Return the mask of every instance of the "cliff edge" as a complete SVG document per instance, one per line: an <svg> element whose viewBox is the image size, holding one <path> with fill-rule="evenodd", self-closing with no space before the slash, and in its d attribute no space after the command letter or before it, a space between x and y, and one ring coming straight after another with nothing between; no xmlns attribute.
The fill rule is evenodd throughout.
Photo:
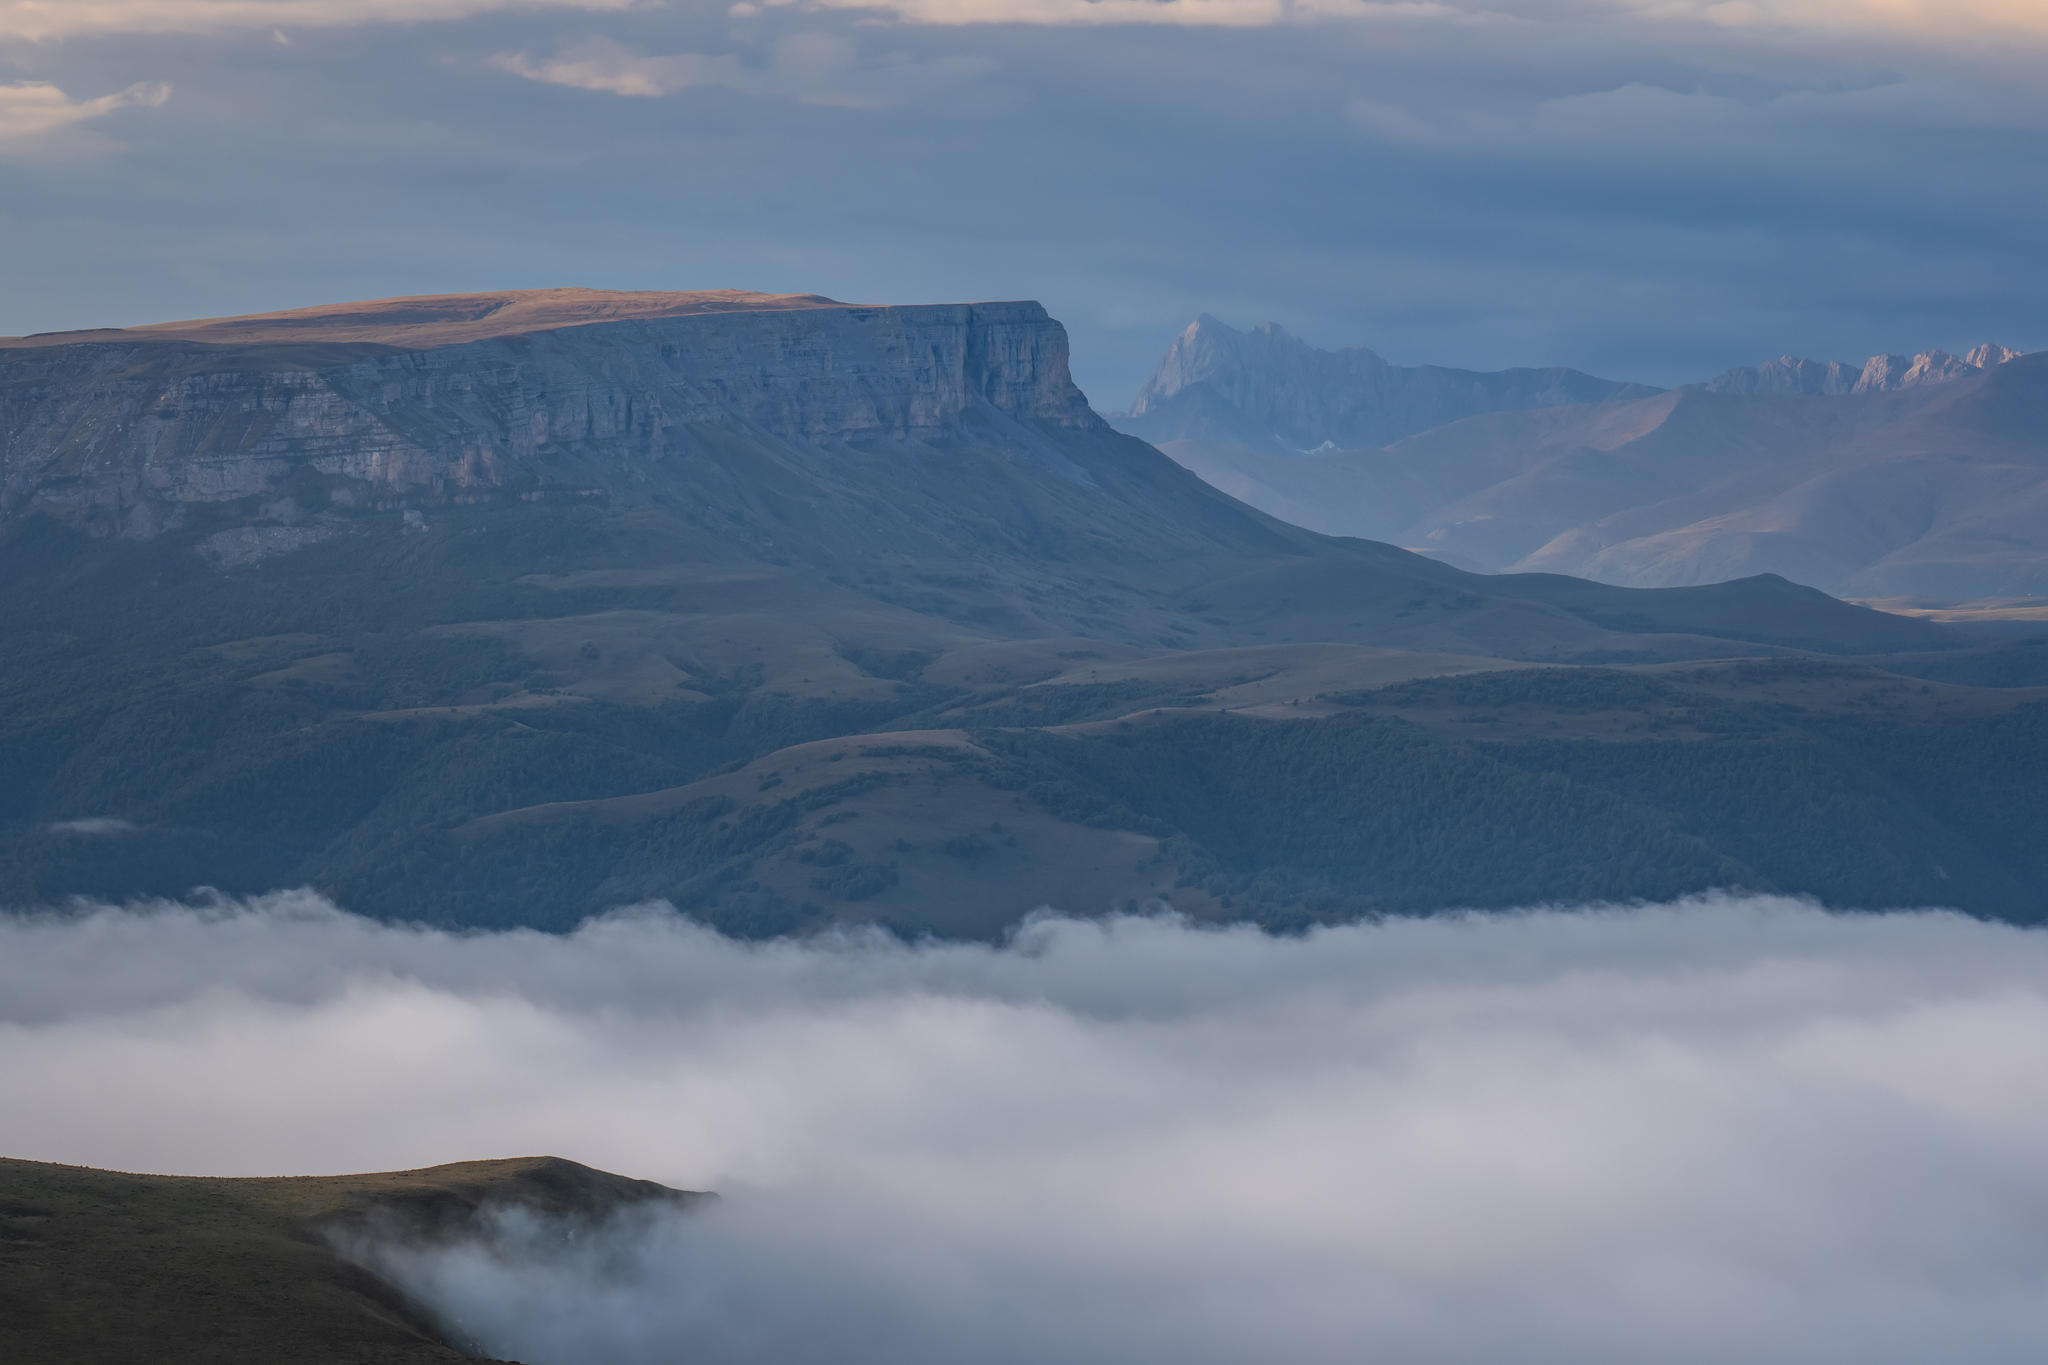
<svg viewBox="0 0 2048 1365"><path fill-rule="evenodd" d="M658 480L655 465L706 449L712 427L786 443L927 439L1030 422L1086 430L1102 426L1069 376L1065 330L1034 302L866 308L809 295L629 294L555 290L376 301L272 315L12 339L0 353L0 517L35 509L94 534L147 538L183 521L184 508L280 495L301 479L320 500L355 507L406 491L565 486L620 492ZM1086 483L1082 470L1041 450L1067 477ZM1012 430L1010 445L1038 445Z"/></svg>

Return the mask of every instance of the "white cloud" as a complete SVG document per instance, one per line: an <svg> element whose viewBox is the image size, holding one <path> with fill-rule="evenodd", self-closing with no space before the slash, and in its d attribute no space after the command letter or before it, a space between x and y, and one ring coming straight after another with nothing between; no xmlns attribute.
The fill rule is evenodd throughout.
<svg viewBox="0 0 2048 1365"><path fill-rule="evenodd" d="M536 61L524 53L499 53L489 59L490 64L531 80L625 96L657 97L694 86L706 85L745 89L758 80L734 55L714 56L690 53L661 56L641 56L608 39L596 38L566 48L553 58Z"/></svg>
<svg viewBox="0 0 2048 1365"><path fill-rule="evenodd" d="M1793 31L1911 33L1943 37L1967 37L1988 32L2048 33L2048 8L2033 0L1763 0L760 0L761 4L885 11L912 22L955 25L993 23L1060 25L1161 24L1197 26L1254 27L1348 19L1434 17L1474 23L1496 23L1503 20L1581 23L1614 17L1666 24ZM739 8L751 14L754 3Z"/></svg>
<svg viewBox="0 0 2048 1365"><path fill-rule="evenodd" d="M1987 33L2048 34L2048 8L2033 0L1674 0L744 0L728 9L742 19L776 8L831 9L886 14L907 22L932 25L1017 24L1062 26L1167 25L1246 28L1363 19L1442 19L1473 24L1519 22L1584 24L1614 18L1671 26L1804 32L1910 34L1936 38L1973 38ZM526 9L627 10L647 0L0 0L0 38L39 40L85 35L312 28L457 20L488 13Z"/></svg>
<svg viewBox="0 0 2048 1365"><path fill-rule="evenodd" d="M131 1169L235 1174L374 1169L543 1151L727 1196L710 1214L646 1228L587 1263L500 1243L402 1267L412 1283L502 1355L548 1365L671 1361L929 1365L957 1361L1218 1365L1250 1359L1613 1364L2033 1362L2048 1339L2048 1247L2039 1234L2048 1173L2048 935L1936 913L1838 918L1786 900L1708 898L1664 909L1389 922L1281 939L1153 921L1040 922L1004 949L858 937L749 946L660 914L602 920L571 935L453 934L366 924L301 893L206 912L98 913L0 921L0 1150L28 1157Z"/></svg>
<svg viewBox="0 0 2048 1365"><path fill-rule="evenodd" d="M839 35L804 31L776 41L769 64L749 67L737 56L688 53L646 57L599 36L564 47L555 57L537 60L522 52L499 53L489 59L491 64L530 80L627 96L657 97L693 87L710 86L794 99L804 103L862 108L887 107L966 82L995 69L995 61L977 57L944 57L921 62L898 56L863 63L855 43Z"/></svg>
<svg viewBox="0 0 2048 1365"><path fill-rule="evenodd" d="M1730 27L1771 28L1831 31L1905 31L1941 36L1963 36L2005 30L2048 34L2048 11L2036 0L1611 0L1618 8L1650 18L1692 20Z"/></svg>
<svg viewBox="0 0 2048 1365"><path fill-rule="evenodd" d="M133 835L138 828L134 821L124 821L115 814L90 814L81 821L58 821L46 827L50 832L59 835Z"/></svg>
<svg viewBox="0 0 2048 1365"><path fill-rule="evenodd" d="M87 100L75 100L54 84L31 82L0 85L0 146L37 138L130 106L159 106L170 96L171 86L160 83L137 83L120 92Z"/></svg>
<svg viewBox="0 0 2048 1365"><path fill-rule="evenodd" d="M137 832L138 826L128 820L117 817L89 817L53 823L46 827L53 832L87 835L113 835Z"/></svg>
<svg viewBox="0 0 2048 1365"><path fill-rule="evenodd" d="M603 11L629 9L636 0L0 0L0 38L40 40L88 35L339 27L373 23L412 23L459 19L490 12L521 9L562 8Z"/></svg>
<svg viewBox="0 0 2048 1365"><path fill-rule="evenodd" d="M1378 16L1455 16L1462 12L1457 5L1426 0L1383 2L1379 0L803 0L803 4L854 10L883 10L912 22L943 25L998 23L1049 25L1179 25L1213 27L1266 27L1280 24ZM786 6L798 0L761 0L766 7Z"/></svg>

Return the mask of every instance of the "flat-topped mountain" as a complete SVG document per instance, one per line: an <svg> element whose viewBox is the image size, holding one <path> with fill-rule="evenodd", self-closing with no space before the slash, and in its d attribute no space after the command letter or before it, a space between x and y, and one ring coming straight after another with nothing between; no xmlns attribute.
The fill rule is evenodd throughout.
<svg viewBox="0 0 2048 1365"><path fill-rule="evenodd" d="M1042 902L1087 912L1171 887L1172 820L1055 796L1073 783L1000 764L977 790L867 749L921 752L933 732L976 763L998 761L972 734L988 728L1058 731L1158 710L1313 716L1315 696L1516 660L1566 664L1941 652L1960 642L1941 626L1845 604L1779 577L1646 592L1550 574L1476 576L1387 544L1319 535L1249 508L1098 417L1069 377L1065 331L1034 302L859 308L813 297L550 292L351 304L279 317L67 334L0 351L0 803L0 902L313 884L366 912L441 922L559 924L621 900L660 895L735 932L767 933L863 917L930 932L990 934ZM776 754L825 741L829 791L799 786ZM1297 868L1257 905L1291 905L1337 874ZM1467 882L1422 877L1402 905L1468 895ZM1536 887L1691 885L1557 873ZM1246 835L1247 877L1272 871L1279 846ZM929 807L847 804L884 790L932 794ZM1658 846L1702 877L1719 864L1659 835Z"/></svg>
<svg viewBox="0 0 2048 1365"><path fill-rule="evenodd" d="M1310 346L1271 322L1241 333L1204 313L1176 339L1128 412L1115 419L1118 429L1158 444L1175 440L1234 443L1274 454L1379 445L1479 413L1646 397L1659 391L1648 386L1604 380L1565 367L1481 372L1436 366L1395 367L1364 346L1325 351Z"/></svg>
<svg viewBox="0 0 2048 1365"><path fill-rule="evenodd" d="M817 295L773 295L741 290L687 291L615 291L566 287L549 289L391 298L324 305L260 314L0 338L0 348L28 348L84 342L191 341L222 345L288 344L316 338L320 343L364 343L423 348L602 322L658 319L714 313L802 310L856 307Z"/></svg>
<svg viewBox="0 0 2048 1365"><path fill-rule="evenodd" d="M1436 648L1547 653L1600 646L1586 616L1539 605L1557 590L1539 579L1504 588L1383 547L1330 541L1218 495L1143 443L1115 434L1091 409L1069 375L1065 331L1034 302L861 308L808 296L597 294L595 290L394 300L206 323L68 334L0 352L0 520L81 531L90 540L151 542L167 536L218 572L241 570L312 546L433 532L454 507L600 507L655 538L582 567L734 579L732 571L685 567L737 560L774 579L775 569L823 575L819 590L861 593L1010 637L1112 632L1174 643L1247 643L1246 609L1262 616L1257 638L1347 638ZM1530 604L1548 624L1467 611L1450 631L1441 622L1401 624L1380 608L1426 587ZM1871 633L1908 627L1810 599L1830 625L1777 620L1757 632L1866 648ZM1197 597L1237 596L1237 582L1288 582L1271 603L1239 609L1237 622L1188 606Z"/></svg>

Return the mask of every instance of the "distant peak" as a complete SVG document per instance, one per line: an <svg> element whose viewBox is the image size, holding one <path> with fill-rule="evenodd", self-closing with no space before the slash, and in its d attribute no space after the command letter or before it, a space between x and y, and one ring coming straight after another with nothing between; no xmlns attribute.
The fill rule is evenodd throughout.
<svg viewBox="0 0 2048 1365"><path fill-rule="evenodd" d="M2013 359L2019 358L2026 353L1989 342L1978 345L1963 357L1965 362L1981 369L1989 369Z"/></svg>
<svg viewBox="0 0 2048 1365"><path fill-rule="evenodd" d="M2025 354L1994 343L1984 343L1960 358L1938 348L1912 355L1879 354L1862 363L1810 361L1788 354L1758 366L1733 368L1702 386L1710 391L1730 393L1795 393L1832 395L1894 391L1968 377Z"/></svg>

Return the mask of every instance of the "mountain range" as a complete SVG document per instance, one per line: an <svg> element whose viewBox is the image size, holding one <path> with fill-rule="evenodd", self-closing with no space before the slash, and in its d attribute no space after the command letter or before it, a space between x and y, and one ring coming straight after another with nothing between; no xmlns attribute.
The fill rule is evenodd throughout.
<svg viewBox="0 0 2048 1365"><path fill-rule="evenodd" d="M1361 914L1757 885L1857 903L1931 897L2018 919L2039 913L2034 854L2001 832L2040 803L2019 773L2042 756L2038 650L1981 646L1933 622L1861 608L1776 575L1645 590L1552 573L1475 574L1386 543L1320 534L1247 506L1096 415L1068 375L1066 332L1034 302L862 307L811 295L558 290L371 301L268 315L10 339L0 353L0 902L313 885L363 913L448 924L565 927L606 908L660 896L734 934L777 935L850 920L945 936L996 937L1028 911L1169 903L1195 916L1288 926ZM1964 382L1858 397L1661 394L1485 413L1411 441L1483 424L1766 402L1923 404L1967 392L1989 422L2003 393ZM1532 402L1602 382L1566 373L1479 388L1486 403ZM1966 788L1939 777L1961 752L1984 755ZM1478 693L1387 693L1463 677Z"/></svg>
<svg viewBox="0 0 2048 1365"><path fill-rule="evenodd" d="M1141 398L1145 414L1118 421L1231 495L1307 529L1394 542L1477 572L1557 572L1625 586L1669 588L1770 572L1847 597L1944 603L2048 594L2048 359L1986 344L1965 355L1877 356L1860 366L1785 358L1667 393L1630 393L1583 376L1545 393L1509 383L1527 370L1475 377L1465 408L1425 431L1405 394L1384 406L1389 441L1338 450L1337 433L1372 425L1354 418L1301 427L1296 415L1380 402L1372 385L1347 379L1341 353L1259 344L1204 317L1175 343ZM1193 381L1190 354L1211 360Z"/></svg>

